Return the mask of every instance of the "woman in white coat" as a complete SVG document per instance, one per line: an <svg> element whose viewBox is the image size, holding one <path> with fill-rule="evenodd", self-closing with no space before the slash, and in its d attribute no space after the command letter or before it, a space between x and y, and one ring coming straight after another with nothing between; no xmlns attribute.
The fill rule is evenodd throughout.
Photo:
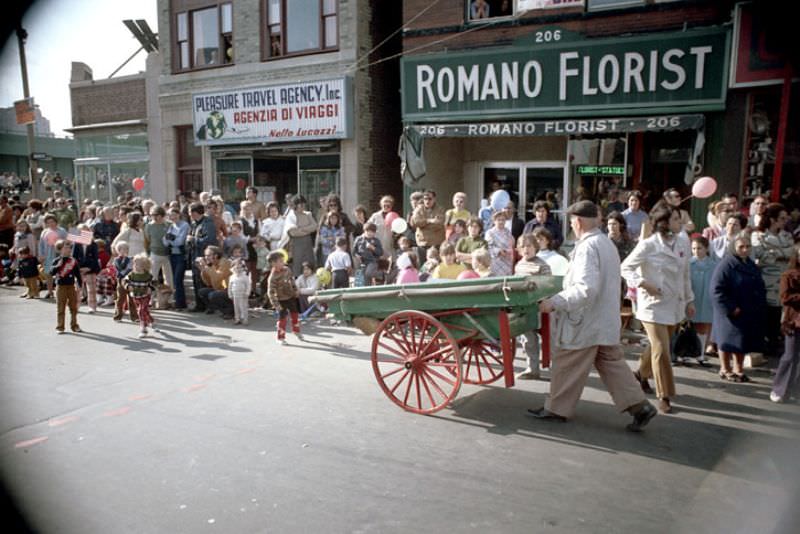
<svg viewBox="0 0 800 534"><path fill-rule="evenodd" d="M643 324L649 340L649 346L641 356L639 369L636 376L645 390L649 389L648 378L654 375L656 383L656 394L660 401L657 408L663 413L671 412L670 398L675 397L675 387L671 364L670 339L677 325L686 317L693 317L694 309L689 262L691 255L689 241L681 233L683 225L680 211L672 206L659 206L650 213L650 220L655 233L639 243L621 265L621 272L629 286L638 288L636 316Z"/></svg>

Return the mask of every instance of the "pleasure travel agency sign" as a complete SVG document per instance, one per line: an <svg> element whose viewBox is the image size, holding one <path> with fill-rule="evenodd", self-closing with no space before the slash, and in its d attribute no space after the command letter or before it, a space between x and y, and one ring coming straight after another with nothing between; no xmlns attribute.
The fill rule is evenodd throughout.
<svg viewBox="0 0 800 534"><path fill-rule="evenodd" d="M645 115L724 110L729 62L730 36L726 27L613 39L583 39L576 34L557 29L536 31L524 42L510 46L431 54L405 56L401 61L403 119L407 122L435 122L459 120L489 120L519 118L591 117L617 115Z"/></svg>
<svg viewBox="0 0 800 534"><path fill-rule="evenodd" d="M192 95L195 145L214 145L332 139L343 139L351 136L352 93L350 79L344 77L336 79L302 82L291 84L242 88L233 90L200 93Z"/></svg>

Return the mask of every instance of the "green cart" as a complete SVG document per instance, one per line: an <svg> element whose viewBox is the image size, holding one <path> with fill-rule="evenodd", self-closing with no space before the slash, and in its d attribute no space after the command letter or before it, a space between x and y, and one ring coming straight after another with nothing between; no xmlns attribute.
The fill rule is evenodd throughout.
<svg viewBox="0 0 800 534"><path fill-rule="evenodd" d="M538 302L557 293L561 288L561 276L510 276L502 277L327 290L318 293L315 300L328 306L328 311L337 319L351 322L366 333L373 336L371 359L376 379L387 396L401 408L415 413L430 414L442 409L455 398L463 381L470 384L489 384L504 376L506 388L514 385L513 364L516 336L533 329L542 332L544 364L549 356L549 320L540 321Z"/></svg>

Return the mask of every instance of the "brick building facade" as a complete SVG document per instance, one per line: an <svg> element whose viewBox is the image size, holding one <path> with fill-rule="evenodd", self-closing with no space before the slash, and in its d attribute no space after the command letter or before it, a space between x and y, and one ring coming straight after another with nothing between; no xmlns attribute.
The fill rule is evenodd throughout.
<svg viewBox="0 0 800 534"><path fill-rule="evenodd" d="M361 57L402 24L400 4L376 10L369 0L307 0L291 3L284 0L245 0L234 2L159 0L159 41L164 62L157 92L162 121L160 134L164 157L163 166L167 197L192 189L218 189L232 205L243 197L245 185L256 185L262 199L283 202L285 194L303 193L315 211L317 198L332 191L341 195L346 210L361 202L374 209L381 194L401 192L396 151L400 128L397 59L369 67L369 63L399 52L400 36L384 45L364 62ZM341 86L345 96L328 109L325 101L290 102L290 94L315 99L313 90L330 91ZM312 113L336 112L334 127L322 120L301 120L297 114L313 107ZM202 27L219 29L203 36Z"/></svg>

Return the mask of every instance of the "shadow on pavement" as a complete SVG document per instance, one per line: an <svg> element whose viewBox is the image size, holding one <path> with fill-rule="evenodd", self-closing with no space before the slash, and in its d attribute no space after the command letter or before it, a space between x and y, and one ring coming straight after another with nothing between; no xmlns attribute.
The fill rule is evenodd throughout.
<svg viewBox="0 0 800 534"><path fill-rule="evenodd" d="M781 477L778 467L794 461L794 457L787 458L796 448L792 439L775 435L719 425L706 421L694 421L667 415L658 415L643 433L637 434L624 430L631 418L626 414L619 414L612 405L580 400L575 418L565 423L538 420L525 416L527 408L537 408L544 405L545 395L522 390L489 387L458 398L451 405L451 410L431 416L442 420L484 428L487 432L504 435L513 434L560 443L566 446L581 447L613 454L627 453L684 465L763 483L773 483ZM736 456L727 453L736 441ZM727 407L735 412L740 406Z"/></svg>
<svg viewBox="0 0 800 534"><path fill-rule="evenodd" d="M304 349L323 352L335 356L363 360L369 361L371 357L370 353L356 350L354 346L344 343L333 343L316 341L307 337L302 345ZM313 335L320 337L330 337L324 336L314 333Z"/></svg>
<svg viewBox="0 0 800 534"><path fill-rule="evenodd" d="M168 333L151 333L150 337L142 339L129 337L118 337L84 331L82 333L73 335L97 341L120 346L125 350L148 353L160 352L174 354L183 352L177 348L166 347L157 341L163 341L182 344L187 347L214 348L225 351L242 353L253 352L249 348L233 346L229 343L217 342L199 339L191 339L179 338Z"/></svg>
<svg viewBox="0 0 800 534"><path fill-rule="evenodd" d="M179 349L165 347L160 343L156 343L157 339L149 338L140 339L136 338L117 337L84 331L74 335L80 337L111 344L121 346L123 350L146 353L162 352L165 353L181 353Z"/></svg>

